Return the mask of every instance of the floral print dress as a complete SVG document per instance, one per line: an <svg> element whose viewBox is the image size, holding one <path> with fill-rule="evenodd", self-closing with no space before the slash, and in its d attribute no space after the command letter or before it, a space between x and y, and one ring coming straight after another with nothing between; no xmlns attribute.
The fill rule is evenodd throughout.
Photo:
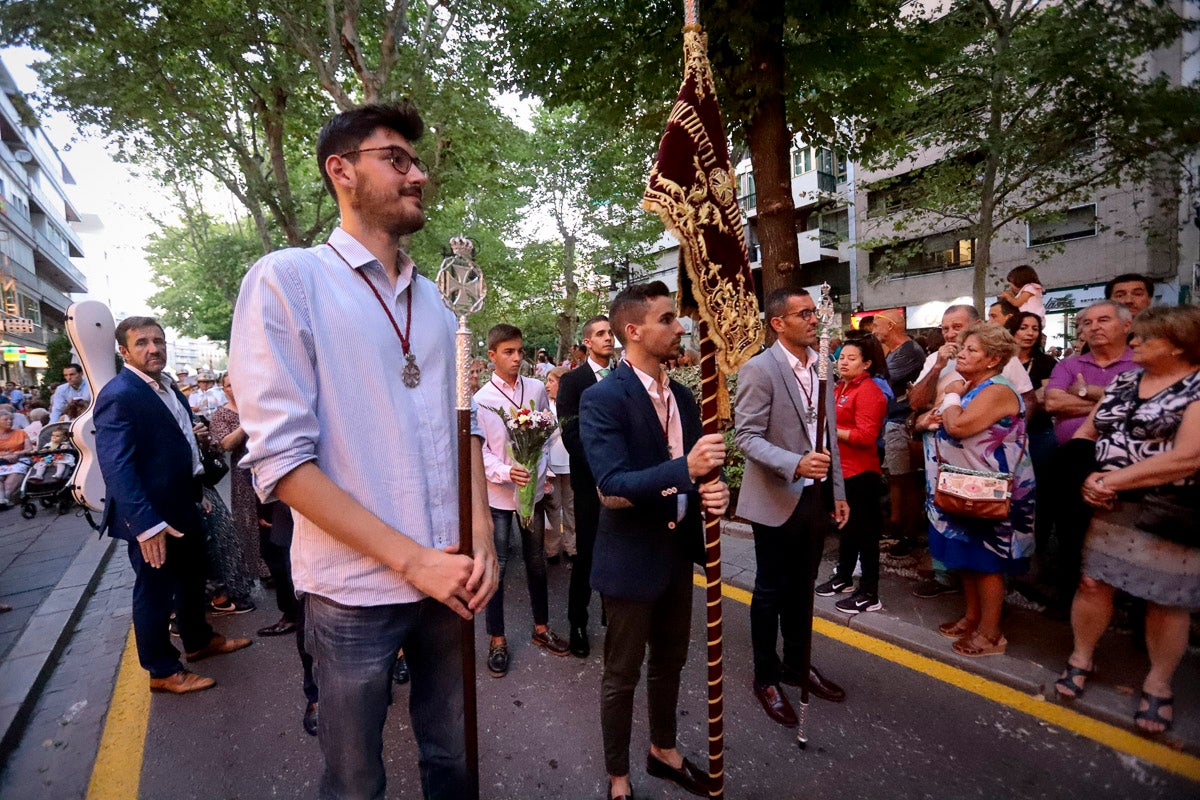
<svg viewBox="0 0 1200 800"><path fill-rule="evenodd" d="M1143 521L1145 508L1167 497L1193 497L1200 489L1200 476L1194 474L1171 484L1122 494L1111 510L1095 509L1083 548L1083 574L1149 601L1165 606L1200 609L1200 547L1194 542L1173 541L1139 528L1138 521ZM1177 431L1189 406L1200 401L1200 371L1195 371L1149 398L1138 398L1142 369L1123 373L1113 380L1097 408L1094 422L1098 435L1095 454L1099 471L1108 473L1174 449Z"/></svg>
<svg viewBox="0 0 1200 800"><path fill-rule="evenodd" d="M1034 550L1035 482L1031 456L1024 444L1026 440L1024 404L1018 395L1019 411L1018 415L1005 417L981 432L963 439L955 439L942 428L925 436L926 484L926 505L931 555L950 569L964 569L987 573L1021 574L1027 570ZM938 464L937 455L939 449L944 463L975 470L1009 474L1015 472L1009 518L999 521L977 519L947 514L934 503ZM964 410L987 387L994 384L1016 391L1007 380L998 376L985 381L963 396Z"/></svg>

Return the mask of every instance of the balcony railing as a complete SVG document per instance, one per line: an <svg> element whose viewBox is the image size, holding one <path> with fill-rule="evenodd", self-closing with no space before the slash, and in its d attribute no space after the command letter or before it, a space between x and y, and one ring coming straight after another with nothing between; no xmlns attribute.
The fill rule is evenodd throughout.
<svg viewBox="0 0 1200 800"><path fill-rule="evenodd" d="M842 238L837 231L826 229L819 229L818 234L819 243L821 248L830 249L837 249Z"/></svg>
<svg viewBox="0 0 1200 800"><path fill-rule="evenodd" d="M37 247L35 254L35 260L39 253L68 278L72 285L69 290L73 292L87 292L86 278L70 261L69 257L41 231L36 231L35 236Z"/></svg>
<svg viewBox="0 0 1200 800"><path fill-rule="evenodd" d="M738 204L744 214L748 215L756 209L756 192L751 192L751 193L738 198Z"/></svg>

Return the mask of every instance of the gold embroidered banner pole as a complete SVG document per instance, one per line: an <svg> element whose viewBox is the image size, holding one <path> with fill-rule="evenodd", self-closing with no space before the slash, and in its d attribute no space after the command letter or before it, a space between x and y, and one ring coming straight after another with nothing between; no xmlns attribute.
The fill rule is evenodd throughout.
<svg viewBox="0 0 1200 800"><path fill-rule="evenodd" d="M707 38L699 25L695 0L686 0L685 9L683 83L670 114L643 200L645 210L657 213L680 243L679 301L680 313L694 316L701 354L701 410L704 434L720 433L723 420L728 422L730 403L721 374L731 374L761 349L762 328L749 267L746 242L723 125L707 54ZM709 773L713 779L712 798L724 797L724 745L720 517L705 514ZM719 471L700 479L704 483L719 480Z"/></svg>

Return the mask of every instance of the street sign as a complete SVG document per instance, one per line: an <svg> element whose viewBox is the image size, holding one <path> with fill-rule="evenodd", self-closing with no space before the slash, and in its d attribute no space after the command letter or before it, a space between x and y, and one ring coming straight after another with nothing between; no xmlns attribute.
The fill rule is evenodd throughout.
<svg viewBox="0 0 1200 800"><path fill-rule="evenodd" d="M11 333L34 333L34 324L32 320L28 318L15 317L4 319L4 331Z"/></svg>

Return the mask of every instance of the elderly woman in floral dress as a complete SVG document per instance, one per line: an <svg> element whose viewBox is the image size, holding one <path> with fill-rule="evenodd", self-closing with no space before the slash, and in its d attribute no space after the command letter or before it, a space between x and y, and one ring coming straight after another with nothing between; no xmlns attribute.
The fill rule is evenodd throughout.
<svg viewBox="0 0 1200 800"><path fill-rule="evenodd" d="M979 323L966 330L957 359L957 370L963 379L948 384L941 406L922 416L917 427L938 432L926 446L927 496L926 507L930 523L929 541L931 556L961 573L966 604L962 618L939 625L941 635L954 639L953 651L971 657L1004 654L1007 643L1000 626L1005 590L1005 576L1027 572L1034 547L1034 473L1026 442L1024 403L1013 387L1001 375L1004 366L1018 351L1012 335L998 324ZM934 503L939 458L944 463L973 470L1014 475L1009 516L999 521L949 514Z"/></svg>
<svg viewBox="0 0 1200 800"><path fill-rule="evenodd" d="M1133 359L1141 368L1118 375L1074 438L1095 441L1095 468L1081 487L1084 499L1095 509L1084 544L1082 577L1072 605L1073 650L1055 689L1066 700L1081 696L1094 669L1094 651L1112 616L1114 592L1119 589L1147 601L1145 632L1150 664L1133 721L1141 732L1160 735L1174 723L1172 679L1187 648L1191 612L1200 607L1200 319L1200 307L1147 308L1133 322Z"/></svg>

